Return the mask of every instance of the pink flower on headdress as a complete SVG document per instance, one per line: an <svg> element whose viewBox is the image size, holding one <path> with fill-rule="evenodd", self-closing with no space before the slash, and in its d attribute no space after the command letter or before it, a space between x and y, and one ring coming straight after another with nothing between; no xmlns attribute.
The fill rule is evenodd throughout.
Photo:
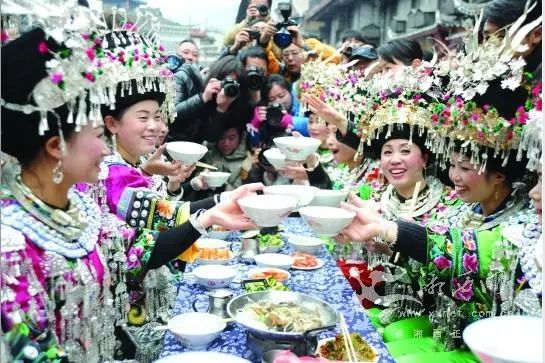
<svg viewBox="0 0 545 363"><path fill-rule="evenodd" d="M86 49L85 52L88 58L92 61L94 60L96 55L95 56L95 51L93 47L90 47Z"/></svg>
<svg viewBox="0 0 545 363"><path fill-rule="evenodd" d="M532 88L531 94L535 97L537 97L541 94L542 84L540 81L536 86Z"/></svg>
<svg viewBox="0 0 545 363"><path fill-rule="evenodd" d="M144 53L143 56L146 60L147 59L149 58L149 54L148 53Z"/></svg>
<svg viewBox="0 0 545 363"><path fill-rule="evenodd" d="M164 52L165 51L165 47L161 44L160 46L159 44L159 51Z"/></svg>
<svg viewBox="0 0 545 363"><path fill-rule="evenodd" d="M86 33L82 33L81 35L84 40L89 40L90 38L90 34Z"/></svg>
<svg viewBox="0 0 545 363"><path fill-rule="evenodd" d="M53 83L57 85L59 85L62 81L63 83L63 74L60 72L56 72L52 74L51 74L50 78Z"/></svg>
<svg viewBox="0 0 545 363"><path fill-rule="evenodd" d="M477 133L477 137L480 139L484 139L484 135L483 131L478 131Z"/></svg>
<svg viewBox="0 0 545 363"><path fill-rule="evenodd" d="M45 41L41 41L38 46L38 51L43 54L49 52L49 49L46 42Z"/></svg>
<svg viewBox="0 0 545 363"><path fill-rule="evenodd" d="M478 121L480 119L480 115L478 113L474 113L471 115L471 119L474 121Z"/></svg>
<svg viewBox="0 0 545 363"><path fill-rule="evenodd" d="M442 116L446 118L450 118L451 114L450 109L446 108L445 108L442 113Z"/></svg>
<svg viewBox="0 0 545 363"><path fill-rule="evenodd" d="M422 96L418 93L413 96L413 101L415 102L419 102L422 98Z"/></svg>
<svg viewBox="0 0 545 363"><path fill-rule="evenodd" d="M487 104L486 103L483 107L483 109L486 113L487 112L490 110L491 106Z"/></svg>
<svg viewBox="0 0 545 363"><path fill-rule="evenodd" d="M513 131L509 130L511 131L508 131L506 135L507 139L508 140L512 140L514 135Z"/></svg>
<svg viewBox="0 0 545 363"><path fill-rule="evenodd" d="M128 22L126 23L122 26L122 30L131 30L135 31L135 28L133 23L132 22Z"/></svg>
<svg viewBox="0 0 545 363"><path fill-rule="evenodd" d="M524 107L525 106L519 106L519 107L516 112L517 116L517 118L520 124L525 125L529 118L529 114L526 111Z"/></svg>
<svg viewBox="0 0 545 363"><path fill-rule="evenodd" d="M434 113L431 117L432 121L435 123L437 123L439 120L439 115L435 114Z"/></svg>
<svg viewBox="0 0 545 363"><path fill-rule="evenodd" d="M2 45L8 42L10 38L8 32L4 30L3 29L0 33L0 41Z"/></svg>
<svg viewBox="0 0 545 363"><path fill-rule="evenodd" d="M146 62L147 65L150 66L152 65L152 63L150 59L147 59Z"/></svg>
<svg viewBox="0 0 545 363"><path fill-rule="evenodd" d="M84 75L84 76L88 81L93 82L95 81L95 77L93 73L91 72L86 72Z"/></svg>

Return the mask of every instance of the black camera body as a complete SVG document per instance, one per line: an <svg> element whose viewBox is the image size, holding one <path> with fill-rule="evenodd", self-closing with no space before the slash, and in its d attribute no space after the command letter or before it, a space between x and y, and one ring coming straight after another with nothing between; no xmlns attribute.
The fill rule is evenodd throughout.
<svg viewBox="0 0 545 363"><path fill-rule="evenodd" d="M268 126L275 128L279 128L283 115L283 106L279 103L274 102L274 103L269 104L266 109L266 122Z"/></svg>
<svg viewBox="0 0 545 363"><path fill-rule="evenodd" d="M227 77L221 81L221 86L224 91L225 95L231 98L235 98L239 96L240 92L240 86L238 82L232 78L231 77Z"/></svg>
<svg viewBox="0 0 545 363"><path fill-rule="evenodd" d="M264 84L265 78L263 72L258 67L251 65L253 66L248 66L246 73L247 81L249 90L256 91L261 90Z"/></svg>
<svg viewBox="0 0 545 363"><path fill-rule="evenodd" d="M267 17L269 14L269 8L267 4L259 4L258 6L257 4L257 9L261 17Z"/></svg>
<svg viewBox="0 0 545 363"><path fill-rule="evenodd" d="M250 40L259 40L261 36L261 33L258 31L250 30L246 30L247 34L248 33Z"/></svg>

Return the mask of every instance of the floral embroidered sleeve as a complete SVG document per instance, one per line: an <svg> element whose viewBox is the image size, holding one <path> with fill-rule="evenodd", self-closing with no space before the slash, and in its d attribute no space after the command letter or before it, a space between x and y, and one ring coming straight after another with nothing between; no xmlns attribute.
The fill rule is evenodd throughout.
<svg viewBox="0 0 545 363"><path fill-rule="evenodd" d="M477 317L486 312L490 312L493 306L492 298L487 289L486 281L490 271L501 271L509 268L509 251L499 252L505 247L500 232L501 228L497 227L491 230L476 232L471 229L459 229L453 228L449 229L432 227L428 232L428 261L423 270L423 275L420 281L421 286L431 293L437 293L438 288L453 298L456 303L460 308L463 315L467 318Z"/></svg>
<svg viewBox="0 0 545 363"><path fill-rule="evenodd" d="M189 219L190 213L190 203L171 201L159 198L156 194L145 188L126 188L119 199L116 212L117 216L128 223L131 227L140 228L145 228L158 231L163 231L181 225Z"/></svg>

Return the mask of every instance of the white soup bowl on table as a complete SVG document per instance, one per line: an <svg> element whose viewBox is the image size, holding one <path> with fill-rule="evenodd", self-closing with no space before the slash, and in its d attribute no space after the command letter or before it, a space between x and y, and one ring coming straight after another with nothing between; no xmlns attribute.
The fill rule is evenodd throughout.
<svg viewBox="0 0 545 363"><path fill-rule="evenodd" d="M212 289L223 288L228 287L233 280L237 274L237 270L231 266L227 266L216 264L211 264L207 265L202 265L197 267L193 270L193 274L198 283L207 288Z"/></svg>
<svg viewBox="0 0 545 363"><path fill-rule="evenodd" d="M221 333L225 328L226 324L221 317L208 313L190 312L177 315L175 316L168 321L168 328L177 339L186 347L195 350L206 349L208 345L218 338Z"/></svg>
<svg viewBox="0 0 545 363"><path fill-rule="evenodd" d="M257 266L262 267L276 268L280 269L287 270L291 268L295 260L292 256L276 253L266 253L260 254L255 256L254 259Z"/></svg>

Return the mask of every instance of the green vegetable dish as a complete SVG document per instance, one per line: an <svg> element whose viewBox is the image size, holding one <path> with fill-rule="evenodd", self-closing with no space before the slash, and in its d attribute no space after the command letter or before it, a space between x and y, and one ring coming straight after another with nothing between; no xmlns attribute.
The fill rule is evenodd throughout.
<svg viewBox="0 0 545 363"><path fill-rule="evenodd" d="M272 277L267 278L260 281L255 281L247 282L243 285L247 293L255 292L271 290L286 291L291 291L285 285L279 282Z"/></svg>
<svg viewBox="0 0 545 363"><path fill-rule="evenodd" d="M259 234L257 237L259 242L259 245L260 249L265 249L269 247L281 247L284 245L284 241L281 238L280 234L267 234L263 235Z"/></svg>
<svg viewBox="0 0 545 363"><path fill-rule="evenodd" d="M347 361L348 357L345 346L343 336L338 334L333 340L327 342L323 345L319 347L319 356L326 359L338 361ZM358 361L373 362L377 359L377 354L373 348L357 333L351 333L350 335L354 349Z"/></svg>

